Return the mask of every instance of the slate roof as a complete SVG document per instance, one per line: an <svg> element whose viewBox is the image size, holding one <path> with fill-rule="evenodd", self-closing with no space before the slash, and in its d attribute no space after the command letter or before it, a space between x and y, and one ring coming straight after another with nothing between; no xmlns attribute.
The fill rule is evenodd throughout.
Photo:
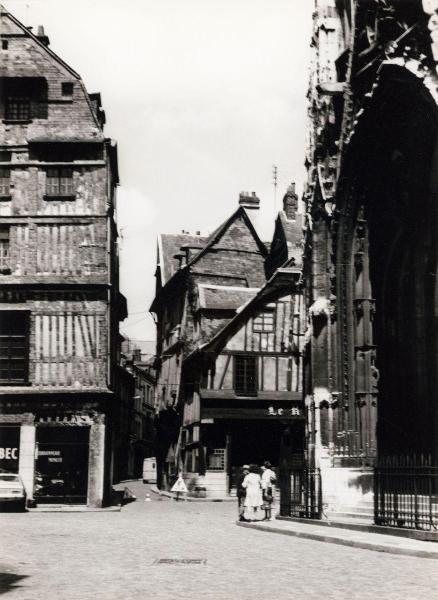
<svg viewBox="0 0 438 600"><path fill-rule="evenodd" d="M301 263L302 248L301 243L303 237L302 226L302 214L297 214L295 220L287 219L284 211L280 211L278 216L280 224L283 229L288 252L288 259L295 258L297 264Z"/></svg>
<svg viewBox="0 0 438 600"><path fill-rule="evenodd" d="M239 206L235 212L229 217L212 233L205 240L205 245L200 253L193 257L189 264L194 263L203 255L208 252L211 247L222 237L232 223L242 216L246 223L248 228L251 232L262 256L267 257L267 250L264 244L260 239L255 229L253 224L246 211L242 206Z"/></svg>
<svg viewBox="0 0 438 600"><path fill-rule="evenodd" d="M198 284L199 309L222 310L235 310L257 294L259 288L250 288L230 286L223 286L208 284Z"/></svg>
<svg viewBox="0 0 438 600"><path fill-rule="evenodd" d="M266 275L269 278L274 274L275 270L281 267L292 266L298 266L302 264L302 258L303 248L302 244L303 238L303 233L302 229L303 223L303 214L296 213L296 219L287 219L284 211L279 211L275 224L274 232L268 255L265 262Z"/></svg>
<svg viewBox="0 0 438 600"><path fill-rule="evenodd" d="M179 253L182 246L187 245L199 247L199 252L204 247L207 241L207 238L196 235L186 234L160 234L158 240L159 247L158 249L162 280L163 285L168 282L171 277L175 274L179 267L179 261L174 256Z"/></svg>
<svg viewBox="0 0 438 600"><path fill-rule="evenodd" d="M195 247L200 251L190 255L189 264L192 265L214 245L218 241L228 228L232 222L241 216L245 219L248 227L253 234L262 256L267 256L267 251L266 247L257 234L244 208L239 207L235 212L207 237L188 234L160 234L158 237L158 256L163 287L168 282L177 271L179 267L179 261L173 257L179 252L182 246L190 245Z"/></svg>

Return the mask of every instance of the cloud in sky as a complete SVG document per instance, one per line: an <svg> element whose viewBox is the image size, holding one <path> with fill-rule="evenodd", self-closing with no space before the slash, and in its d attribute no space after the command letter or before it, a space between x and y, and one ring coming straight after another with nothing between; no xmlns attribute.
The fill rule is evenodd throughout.
<svg viewBox="0 0 438 600"><path fill-rule="evenodd" d="M305 174L303 170L309 52L313 0L124 0L4 0L5 7L27 25L43 24L51 40L51 48L80 73L89 92L100 91L107 116L106 134L118 140L121 183L118 195L118 219L122 234L121 277L122 290L127 296L130 315L120 328L133 338L150 340L154 334L154 324L146 312L153 298L155 287L156 236L158 232L177 232L182 229L206 232L213 229L236 208L240 190L256 191L261 199L262 237L267 240L271 236L274 214L272 163L279 167L279 199L291 180L297 180L299 191Z"/></svg>

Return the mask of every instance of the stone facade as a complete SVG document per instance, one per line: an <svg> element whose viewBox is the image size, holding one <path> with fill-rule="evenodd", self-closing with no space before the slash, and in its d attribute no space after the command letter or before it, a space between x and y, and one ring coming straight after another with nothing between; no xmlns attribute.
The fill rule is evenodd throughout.
<svg viewBox="0 0 438 600"><path fill-rule="evenodd" d="M0 336L2 343L0 354L0 432L3 440L17 431L19 450L18 463L1 464L3 469L20 470L29 498L45 502L78 502L100 507L108 498L111 484L117 398L114 372L118 361L118 322L126 314L126 303L118 290L117 232L113 216L116 202L115 191L118 181L116 145L103 134L104 115L98 94L89 95L79 75L51 50L41 27L36 36L1 6L0 100Z"/></svg>
<svg viewBox="0 0 438 600"><path fill-rule="evenodd" d="M437 5L433 2L350 2L341 0L316 0L312 41L313 59L309 91L309 135L307 155L308 181L304 196L307 212L303 275L305 280L309 328L307 355L306 401L308 412L308 464L321 469L324 508L335 511L372 506L372 468L376 460L389 455L437 456L436 293L432 281L436 276L436 179L437 83L434 36Z"/></svg>

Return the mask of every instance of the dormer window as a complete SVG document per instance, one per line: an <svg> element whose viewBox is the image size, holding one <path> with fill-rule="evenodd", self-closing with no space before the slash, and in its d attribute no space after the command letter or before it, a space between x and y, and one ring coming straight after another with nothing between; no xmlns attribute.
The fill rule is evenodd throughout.
<svg viewBox="0 0 438 600"><path fill-rule="evenodd" d="M5 115L5 119L13 121L25 121L31 119L31 109L30 98L27 96L7 96L6 98Z"/></svg>
<svg viewBox="0 0 438 600"><path fill-rule="evenodd" d="M1 117L7 122L15 123L28 122L34 119L47 119L48 115L47 90L47 79L40 77L2 77L0 80L0 97L1 95L0 107Z"/></svg>
<svg viewBox="0 0 438 600"><path fill-rule="evenodd" d="M62 82L61 85L62 92L62 96L66 96L71 97L73 94L73 82Z"/></svg>

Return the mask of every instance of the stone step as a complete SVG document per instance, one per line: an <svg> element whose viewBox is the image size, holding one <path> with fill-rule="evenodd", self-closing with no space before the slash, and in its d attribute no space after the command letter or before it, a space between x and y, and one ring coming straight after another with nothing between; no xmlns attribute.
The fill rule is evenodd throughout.
<svg viewBox="0 0 438 600"><path fill-rule="evenodd" d="M345 519L354 520L358 520L366 522L373 522L374 518L374 512L352 511L343 511L336 511L328 512L324 513L324 514L328 520L340 520Z"/></svg>

